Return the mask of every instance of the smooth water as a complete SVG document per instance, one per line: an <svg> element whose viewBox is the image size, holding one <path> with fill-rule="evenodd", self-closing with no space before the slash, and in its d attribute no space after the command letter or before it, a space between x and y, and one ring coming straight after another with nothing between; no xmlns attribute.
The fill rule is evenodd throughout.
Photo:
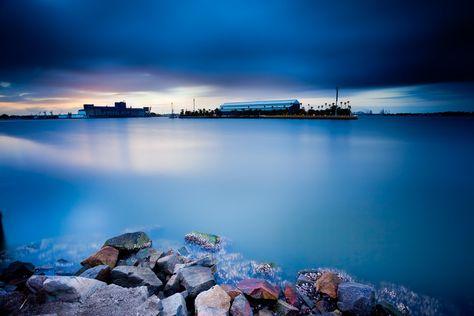
<svg viewBox="0 0 474 316"><path fill-rule="evenodd" d="M161 226L161 237L181 241L185 233L195 230L217 233L229 239L236 250L249 259L277 262L288 278L293 278L298 269L310 267L332 267L346 271L359 279L376 284L385 281L403 285L417 292L472 306L474 274L474 140L474 118L389 117L363 117L355 121L287 120L140 119L0 121L0 207L4 213L4 224L8 243L18 245L50 237L74 236L76 242L98 233L107 236L115 235L123 231Z"/></svg>

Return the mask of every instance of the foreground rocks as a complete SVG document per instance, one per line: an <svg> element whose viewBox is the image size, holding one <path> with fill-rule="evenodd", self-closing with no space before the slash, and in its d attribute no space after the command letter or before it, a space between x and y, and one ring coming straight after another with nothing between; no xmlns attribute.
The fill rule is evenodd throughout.
<svg viewBox="0 0 474 316"><path fill-rule="evenodd" d="M256 315L372 315L376 316L401 315L399 311L387 302L376 302L374 289L370 286L353 282L337 272L325 270L305 270L298 273L296 284L285 282L282 287L264 279L252 278L243 279L235 284L217 284L214 275L217 262L212 255L220 241L217 236L193 232L186 240L210 251L207 255L192 259L182 254L188 254L187 250L161 252L153 248L149 238L143 231L121 235L107 240L102 248L81 262L84 267L73 276L56 276L32 275L35 270L33 264L14 262L1 274L0 293L0 314L33 315L47 314L66 315L158 315L162 316L217 315L251 316ZM257 275L269 275L256 270Z"/></svg>

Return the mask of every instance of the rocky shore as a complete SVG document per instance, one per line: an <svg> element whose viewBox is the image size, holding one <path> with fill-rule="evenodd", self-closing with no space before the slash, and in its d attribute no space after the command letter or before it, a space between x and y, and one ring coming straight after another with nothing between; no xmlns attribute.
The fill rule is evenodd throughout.
<svg viewBox="0 0 474 316"><path fill-rule="evenodd" d="M0 295L0 314L23 315L161 315L165 316L180 315L383 315L406 315L385 301L376 301L374 288L368 285L353 282L340 273L321 269L299 271L295 284L287 282L275 284L263 278L247 278L239 280L233 284L218 284L215 277L217 261L213 253L219 249L221 240L218 236L197 232L186 234L185 242L203 249L202 255L198 258L191 258L185 246L177 250L160 251L152 247L152 242L145 232L135 232L121 235L107 240L100 249L81 262L82 268L73 275L46 275L39 273L31 263L15 261L1 272ZM257 268L264 274L273 270L273 264L263 264Z"/></svg>

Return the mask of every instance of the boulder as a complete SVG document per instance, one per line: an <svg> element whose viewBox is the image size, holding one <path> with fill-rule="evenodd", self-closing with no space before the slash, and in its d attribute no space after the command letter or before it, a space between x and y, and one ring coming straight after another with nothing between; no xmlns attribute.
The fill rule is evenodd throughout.
<svg viewBox="0 0 474 316"><path fill-rule="evenodd" d="M230 296L232 300L233 299L242 294L242 292L234 286L229 284L220 284L221 288Z"/></svg>
<svg viewBox="0 0 474 316"><path fill-rule="evenodd" d="M258 316L271 316L276 315L273 312L266 307L260 310L255 314Z"/></svg>
<svg viewBox="0 0 474 316"><path fill-rule="evenodd" d="M8 292L2 289L0 289L0 315L14 315L16 314L27 297L24 293L18 291Z"/></svg>
<svg viewBox="0 0 474 316"><path fill-rule="evenodd" d="M156 296L148 297L148 291L147 287L125 288L112 284L98 290L89 297L80 307L80 315L108 316L109 315L158 315L161 305L155 301Z"/></svg>
<svg viewBox="0 0 474 316"><path fill-rule="evenodd" d="M185 264L185 266L190 266L197 265L207 267L214 267L217 263L217 262L212 256L208 255L195 260Z"/></svg>
<svg viewBox="0 0 474 316"><path fill-rule="evenodd" d="M81 262L81 265L89 267L94 267L100 265L107 265L113 269L116 265L119 254L119 251L113 247L105 246L94 254L89 257Z"/></svg>
<svg viewBox="0 0 474 316"><path fill-rule="evenodd" d="M404 314L393 305L385 301L380 301L382 302L377 303L374 308L371 314L371 315L376 316L403 316Z"/></svg>
<svg viewBox="0 0 474 316"><path fill-rule="evenodd" d="M127 253L139 251L141 249L151 247L152 243L151 239L143 232L136 232L132 233L127 233L108 239L104 244L104 246L109 246L113 247L117 249L122 253Z"/></svg>
<svg viewBox="0 0 474 316"><path fill-rule="evenodd" d="M180 269L178 276L181 283L187 291L190 297L196 297L200 292L205 291L209 289L215 285L215 280L211 268L199 266L192 266Z"/></svg>
<svg viewBox="0 0 474 316"><path fill-rule="evenodd" d="M118 266L111 271L111 279L112 283L116 284L123 287L130 287L145 286L149 289L150 293L156 293L162 288L163 284L150 268L145 267L125 266Z"/></svg>
<svg viewBox="0 0 474 316"><path fill-rule="evenodd" d="M173 295L166 298L161 301L162 305L162 311L160 315L161 316L187 316L188 313L186 305L186 302L184 298L180 293L177 293Z"/></svg>
<svg viewBox="0 0 474 316"><path fill-rule="evenodd" d="M328 298L330 299L326 299L322 298L323 299L318 300L315 305L316 309L321 313L325 313L334 311L337 307L335 300Z"/></svg>
<svg viewBox="0 0 474 316"><path fill-rule="evenodd" d="M13 285L17 285L24 284L29 277L34 274L35 268L33 264L27 262L15 261L8 265L8 266L3 272L1 276L1 280L5 282Z"/></svg>
<svg viewBox="0 0 474 316"><path fill-rule="evenodd" d="M293 284L289 283L286 283L284 288L284 292L285 300L290 304L296 307L299 307L300 305L298 298L298 296L295 288Z"/></svg>
<svg viewBox="0 0 474 316"><path fill-rule="evenodd" d="M157 262L159 258L163 255L163 252L161 252L153 248L143 248L137 252L135 256L136 260L137 260L136 265L144 267L148 267L152 269L152 270L155 269L156 262Z"/></svg>
<svg viewBox="0 0 474 316"><path fill-rule="evenodd" d="M32 275L27 282L27 286L33 294L44 293L52 300L56 300L66 302L70 302L83 301L90 295L99 289L107 286L107 284L101 281L82 277L68 276L44 276Z"/></svg>
<svg viewBox="0 0 474 316"><path fill-rule="evenodd" d="M194 302L196 314L199 316L210 315L228 315L230 307L231 297L218 285L216 285L211 288L198 294Z"/></svg>
<svg viewBox="0 0 474 316"><path fill-rule="evenodd" d="M299 309L286 302L282 300L278 300L276 306L276 314L280 316L295 316L299 314Z"/></svg>
<svg viewBox="0 0 474 316"><path fill-rule="evenodd" d="M375 304L375 292L373 287L366 285L353 282L348 282L339 284L338 289L338 304L337 302L338 309L344 313L360 315L369 315L371 311Z"/></svg>
<svg viewBox="0 0 474 316"><path fill-rule="evenodd" d="M110 274L111 270L110 266L106 265L99 265L82 272L79 276L81 277L95 279L105 282L107 282L110 278Z"/></svg>
<svg viewBox="0 0 474 316"><path fill-rule="evenodd" d="M220 237L216 235L194 231L190 233L185 235L185 241L191 244L197 245L206 250L212 251L216 251L220 249L220 245L221 241Z"/></svg>
<svg viewBox="0 0 474 316"><path fill-rule="evenodd" d="M253 316L253 311L248 301L243 294L240 294L234 298L232 304L230 311L231 315L234 316Z"/></svg>
<svg viewBox="0 0 474 316"><path fill-rule="evenodd" d="M164 294L167 296L171 295L180 291L181 287L178 276L177 274L173 274L170 278L166 283L164 287Z"/></svg>
<svg viewBox="0 0 474 316"><path fill-rule="evenodd" d="M155 295L153 295L147 299L144 303L139 306L138 305L137 311L135 315L146 316L156 316L161 314L163 308L161 300Z"/></svg>
<svg viewBox="0 0 474 316"><path fill-rule="evenodd" d="M170 275L174 273L175 266L180 263L180 259L178 255L174 253L171 254L160 258L156 261L155 269Z"/></svg>
<svg viewBox="0 0 474 316"><path fill-rule="evenodd" d="M279 296L279 291L280 293L279 287L273 285L266 281L262 279L258 279L248 278L250 279L245 279L238 283L237 287L245 294L255 299L277 300Z"/></svg>
<svg viewBox="0 0 474 316"><path fill-rule="evenodd" d="M317 292L325 294L334 299L337 297L337 289L342 280L339 278L337 274L329 271L324 271L321 275L317 280L315 284Z"/></svg>
<svg viewBox="0 0 474 316"><path fill-rule="evenodd" d="M254 263L253 266L255 272L258 273L265 275L271 275L275 273L277 267L275 263L271 262L267 263Z"/></svg>

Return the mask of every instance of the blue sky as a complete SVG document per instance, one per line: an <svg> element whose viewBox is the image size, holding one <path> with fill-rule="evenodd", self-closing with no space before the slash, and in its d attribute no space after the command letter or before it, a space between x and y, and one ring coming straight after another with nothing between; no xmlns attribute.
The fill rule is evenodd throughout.
<svg viewBox="0 0 474 316"><path fill-rule="evenodd" d="M335 86L340 86L342 98L351 100L354 110L387 109L393 112L416 111L474 110L474 46L473 5L466 1L412 1L408 3L397 1L341 1L334 2L300 1L119 1L0 0L0 113L32 113L43 110L62 112L80 108L83 103L110 104L117 100L124 100L134 106L150 105L156 112L167 112L172 101L177 108L191 108L193 97L199 106L212 108L225 101L263 99L298 98L305 104L316 106L332 100Z"/></svg>

